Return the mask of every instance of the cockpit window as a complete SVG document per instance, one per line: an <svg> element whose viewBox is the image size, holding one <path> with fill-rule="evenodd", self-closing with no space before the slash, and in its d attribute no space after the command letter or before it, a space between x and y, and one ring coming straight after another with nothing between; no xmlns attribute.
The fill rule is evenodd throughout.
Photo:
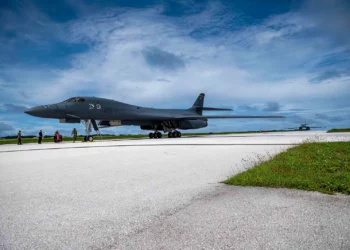
<svg viewBox="0 0 350 250"><path fill-rule="evenodd" d="M77 97L73 97L75 98L66 99L68 100L64 101L66 103L81 102L85 102L85 99L83 98Z"/></svg>

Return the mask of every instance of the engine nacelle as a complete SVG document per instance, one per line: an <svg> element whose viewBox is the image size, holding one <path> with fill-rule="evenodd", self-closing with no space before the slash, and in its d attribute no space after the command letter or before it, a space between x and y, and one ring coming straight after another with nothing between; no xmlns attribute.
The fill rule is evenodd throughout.
<svg viewBox="0 0 350 250"><path fill-rule="evenodd" d="M185 129L183 130L190 129L197 129L205 127L207 127L208 124L207 121L203 120L184 120L179 122L179 129Z"/></svg>
<svg viewBox="0 0 350 250"><path fill-rule="evenodd" d="M142 125L141 124L140 129L145 130L153 130L154 128L154 126L148 125Z"/></svg>
<svg viewBox="0 0 350 250"><path fill-rule="evenodd" d="M156 126L154 125L142 125L141 124L140 129L145 130L155 130ZM157 130L161 131L165 130L164 129L162 125L158 125L157 128Z"/></svg>
<svg viewBox="0 0 350 250"><path fill-rule="evenodd" d="M157 126L155 125L142 125L139 127L143 130L155 130L157 127L157 130L161 131L165 131L164 129L168 130L166 131L173 129L185 129L183 130L192 129L197 129L205 127L207 127L208 124L206 120L186 120L182 121L172 121L169 127L165 127L162 125L158 124Z"/></svg>
<svg viewBox="0 0 350 250"><path fill-rule="evenodd" d="M112 120L110 121L100 121L98 125L102 127L107 127L116 126L120 126L122 125L121 120Z"/></svg>
<svg viewBox="0 0 350 250"><path fill-rule="evenodd" d="M59 123L80 123L80 119L78 118L66 118L58 120L61 122Z"/></svg>

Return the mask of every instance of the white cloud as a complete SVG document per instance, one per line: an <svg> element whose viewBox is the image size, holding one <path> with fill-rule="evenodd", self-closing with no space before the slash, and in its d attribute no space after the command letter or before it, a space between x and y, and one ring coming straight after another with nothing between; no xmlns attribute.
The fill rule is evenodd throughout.
<svg viewBox="0 0 350 250"><path fill-rule="evenodd" d="M93 12L86 12L83 17L60 26L60 35L65 29L70 31L64 35L66 43L88 43L91 50L74 56L71 67L67 69L45 68L26 68L13 66L0 70L11 80L0 79L0 88L5 91L0 96L16 102L23 102L23 93L31 98L24 98L30 104L40 104L60 101L74 95L89 94L141 105L157 107L172 106L190 106L200 92L205 92L207 96L206 102L227 105L235 105L241 103L254 103L277 102L282 105L305 104L315 107L325 105L335 105L338 98L350 97L349 76L340 75L318 84L310 84L309 79L318 79L320 72L315 68L328 54L341 53L350 47L345 44L335 44L332 39L333 33L321 26L325 15L335 15L333 11L316 8L317 2L308 0L309 5L300 10L269 17L260 24L251 26L241 25L242 17L235 13L229 13L225 7L217 3L211 3L201 12L179 17L170 17L162 14L163 6L144 9L120 8L111 8ZM151 65L145 59L143 51L150 47L163 52L184 63L175 71L159 65L168 62L160 60L157 64ZM347 28L343 11L338 21L334 21L338 29ZM333 9L323 1L323 6ZM310 30L316 32L311 37ZM50 28L59 24L50 24Z"/></svg>
<svg viewBox="0 0 350 250"><path fill-rule="evenodd" d="M178 99L178 96L195 96L200 92L205 91L215 99L231 100L244 99L258 99L262 101L272 101L300 99L300 97L317 98L324 96L341 94L348 88L338 79L325 85L312 86L306 81L308 74L300 65L309 59L329 52L318 51L317 49L288 38L288 36L306 28L299 13L288 13L269 18L261 25L248 27L238 32L225 31L224 37L210 36L210 39L196 40L189 36L192 31L213 26L210 21L220 14L224 15L216 23L224 25L236 15L226 16L222 5L211 3L205 11L183 18L162 16L162 7L143 9L119 8L106 10L69 23L70 31L67 40L71 42L87 42L92 46L90 51L75 57L72 68L64 70L53 70L44 72L40 69L35 70L11 69L17 83L26 84L25 88L37 102L59 101L82 91L130 102L137 102L143 104L158 103ZM183 70L171 72L158 68L150 67L141 52L149 46L173 55L186 63ZM233 45L228 39L219 46L216 42L234 37L234 41L246 41ZM170 79L168 85L156 80L160 78ZM277 81L272 77L282 78ZM185 23L191 26L181 26ZM250 49L244 49L247 44ZM275 37L280 41L274 42ZM254 39L249 39L252 34ZM325 89L331 89L331 93Z"/></svg>

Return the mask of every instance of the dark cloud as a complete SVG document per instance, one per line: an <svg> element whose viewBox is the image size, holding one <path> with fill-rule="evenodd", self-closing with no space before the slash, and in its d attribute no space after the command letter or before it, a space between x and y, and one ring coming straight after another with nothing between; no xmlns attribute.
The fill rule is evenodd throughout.
<svg viewBox="0 0 350 250"><path fill-rule="evenodd" d="M340 77L342 75L341 72L340 72L336 70L328 70L323 72L318 76L309 80L309 82L314 83L318 83L328 79Z"/></svg>
<svg viewBox="0 0 350 250"><path fill-rule="evenodd" d="M24 98L30 98L30 96L23 91L18 91L19 94Z"/></svg>
<svg viewBox="0 0 350 250"><path fill-rule="evenodd" d="M12 126L2 122L0 122L0 133L2 132L13 131L14 129Z"/></svg>
<svg viewBox="0 0 350 250"><path fill-rule="evenodd" d="M306 15L316 24L317 28L324 31L330 35L335 39L341 42L349 43L350 39L350 33L348 32L350 29L350 14L349 16L350 8L350 1L346 0L332 0L334 1L326 0L308 0L303 3L302 13Z"/></svg>
<svg viewBox="0 0 350 250"><path fill-rule="evenodd" d="M252 111L279 111L280 109L280 105L276 102L267 102L266 104L262 105L246 105L248 104L239 105L238 108L239 110Z"/></svg>
<svg viewBox="0 0 350 250"><path fill-rule="evenodd" d="M243 104L245 105L239 105L238 108L240 110L253 111L257 111L258 109L258 107L256 106L249 105Z"/></svg>
<svg viewBox="0 0 350 250"><path fill-rule="evenodd" d="M149 65L167 70L175 70L186 67L185 66L185 64L183 60L179 57L174 54L158 49L160 48L152 47L148 47L142 51L144 57L146 61Z"/></svg>
<svg viewBox="0 0 350 250"><path fill-rule="evenodd" d="M168 82L169 83L172 81L162 78L158 78L157 81L164 82Z"/></svg>
<svg viewBox="0 0 350 250"><path fill-rule="evenodd" d="M26 107L21 105L9 104L4 104L0 107L3 108L8 112L13 113L22 113L28 108Z"/></svg>
<svg viewBox="0 0 350 250"><path fill-rule="evenodd" d="M290 109L287 111L306 111L310 109L294 108L296 109Z"/></svg>
<svg viewBox="0 0 350 250"><path fill-rule="evenodd" d="M263 111L279 111L280 109L280 105L276 102L268 102L265 104L265 108L264 106Z"/></svg>
<svg viewBox="0 0 350 250"><path fill-rule="evenodd" d="M343 70L349 70L348 67L350 60L350 50L348 49L340 51L329 53L328 53L321 58L319 62L315 65L316 67L321 69L326 70L333 66L334 65L336 65L336 70L342 69Z"/></svg>

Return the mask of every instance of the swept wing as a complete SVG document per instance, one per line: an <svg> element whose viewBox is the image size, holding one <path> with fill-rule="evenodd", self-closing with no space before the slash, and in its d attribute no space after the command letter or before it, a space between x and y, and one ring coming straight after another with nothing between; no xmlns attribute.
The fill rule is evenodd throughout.
<svg viewBox="0 0 350 250"><path fill-rule="evenodd" d="M165 114L167 115L148 113L143 113L142 117L137 117L130 119L133 120L182 120L209 119L240 119L261 118L286 118L283 116L240 116L234 115L230 116L224 115L206 116L198 115L171 115Z"/></svg>

